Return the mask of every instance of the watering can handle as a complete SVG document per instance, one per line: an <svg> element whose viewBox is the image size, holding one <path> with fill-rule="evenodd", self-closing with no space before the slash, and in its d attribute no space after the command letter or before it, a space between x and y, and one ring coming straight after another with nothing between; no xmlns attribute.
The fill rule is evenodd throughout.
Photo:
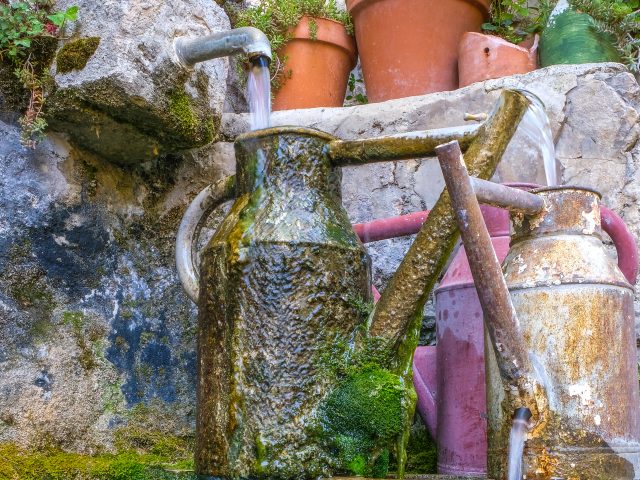
<svg viewBox="0 0 640 480"><path fill-rule="evenodd" d="M199 294L199 270L200 264L196 244L203 225L212 211L223 203L235 197L235 190L236 178L234 174L208 186L199 193L186 210L179 227L176 242L176 264L179 278L185 291L191 300L197 303Z"/></svg>
<svg viewBox="0 0 640 480"><path fill-rule="evenodd" d="M635 285L638 273L638 248L634 237L628 229L621 217L611 210L601 205L601 218L602 228L611 238L616 248L618 259L618 266L631 285Z"/></svg>

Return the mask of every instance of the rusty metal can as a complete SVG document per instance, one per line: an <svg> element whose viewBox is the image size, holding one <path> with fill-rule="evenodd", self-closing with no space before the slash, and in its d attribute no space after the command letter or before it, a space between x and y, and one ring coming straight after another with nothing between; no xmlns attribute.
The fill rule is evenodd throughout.
<svg viewBox="0 0 640 480"><path fill-rule="evenodd" d="M537 215L514 214L512 218L514 227L510 251L502 265L530 362L544 390L543 398L537 399L539 416L528 435L523 460L523 474L528 479L640 479L640 396L637 374L633 298L633 288L604 249L601 237L599 194L586 188L556 187L536 190L545 200L545 209ZM500 375L500 369L493 354L488 356L487 374L488 378L489 442L488 466L490 478L506 479L506 464L514 396Z"/></svg>

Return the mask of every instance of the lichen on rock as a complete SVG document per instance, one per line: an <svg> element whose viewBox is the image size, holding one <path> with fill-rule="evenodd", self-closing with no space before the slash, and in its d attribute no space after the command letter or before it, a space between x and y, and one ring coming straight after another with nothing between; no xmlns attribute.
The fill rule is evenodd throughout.
<svg viewBox="0 0 640 480"><path fill-rule="evenodd" d="M56 57L57 73L67 73L76 70L82 70L86 65L88 61L98 48L100 41L100 37L88 37L74 40L66 44L61 48Z"/></svg>

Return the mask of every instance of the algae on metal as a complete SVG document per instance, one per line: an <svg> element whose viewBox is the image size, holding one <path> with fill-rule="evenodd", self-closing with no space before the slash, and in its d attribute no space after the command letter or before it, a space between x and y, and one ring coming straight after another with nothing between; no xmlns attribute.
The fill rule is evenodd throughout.
<svg viewBox="0 0 640 480"><path fill-rule="evenodd" d="M324 376L328 376L334 386L320 405L317 429L318 439L333 458L335 472L379 478L385 478L390 468L390 460L394 461L398 474L402 476L406 459L406 444L415 408L416 398L411 379L390 371L388 362L389 357L382 339L368 337L366 330L366 316L362 315L363 320L360 328L350 342L337 334L327 343L316 361Z"/></svg>
<svg viewBox="0 0 640 480"><path fill-rule="evenodd" d="M334 137L313 130L293 128L268 130L245 135L236 141L237 167L237 200L205 250L202 259L199 311L199 381L197 423L196 470L200 474L222 477L243 478L258 476L282 478L315 477L334 473L335 456L325 450L314 429L320 404L335 387L335 382L325 376L315 361L320 350L334 331L344 338L352 338L365 320L352 298L370 299L370 260L353 231L339 198L341 174L328 159L327 145Z"/></svg>
<svg viewBox="0 0 640 480"><path fill-rule="evenodd" d="M393 357L399 360L397 367L409 369L411 363L406 359L411 357L418 340L423 307L457 240L459 235L448 192L444 190L402 262L383 293L372 315L370 335L384 337L391 344ZM468 147L465 157L470 173L480 178L487 179L492 176L521 119L530 103L522 93L514 91L504 91L494 111L489 118L480 128L477 135Z"/></svg>

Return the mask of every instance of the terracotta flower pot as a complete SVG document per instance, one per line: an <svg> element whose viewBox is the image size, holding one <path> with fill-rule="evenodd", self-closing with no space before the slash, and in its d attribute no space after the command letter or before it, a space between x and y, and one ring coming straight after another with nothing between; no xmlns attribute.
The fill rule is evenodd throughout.
<svg viewBox="0 0 640 480"><path fill-rule="evenodd" d="M446 91L458 88L458 46L463 33L470 31L478 31L488 15L490 0L347 0L347 7L354 20L355 31L368 99L373 102L440 91Z"/></svg>
<svg viewBox="0 0 640 480"><path fill-rule="evenodd" d="M473 83L489 79L493 79L516 74L526 73L536 69L538 64L537 58L538 42L537 34L530 48L513 44L499 37L472 32L468 32L462 38L459 48L459 76L460 88Z"/></svg>
<svg viewBox="0 0 640 480"><path fill-rule="evenodd" d="M304 16L293 31L293 38L278 52L281 58L287 58L284 67L286 74L282 87L277 90L273 102L273 110L280 110L319 107L338 107L343 105L349 73L355 66L357 59L357 53L355 41L347 32L343 24L332 20L320 18L313 19L317 26L317 33L312 35L314 28L310 28L311 18Z"/></svg>

